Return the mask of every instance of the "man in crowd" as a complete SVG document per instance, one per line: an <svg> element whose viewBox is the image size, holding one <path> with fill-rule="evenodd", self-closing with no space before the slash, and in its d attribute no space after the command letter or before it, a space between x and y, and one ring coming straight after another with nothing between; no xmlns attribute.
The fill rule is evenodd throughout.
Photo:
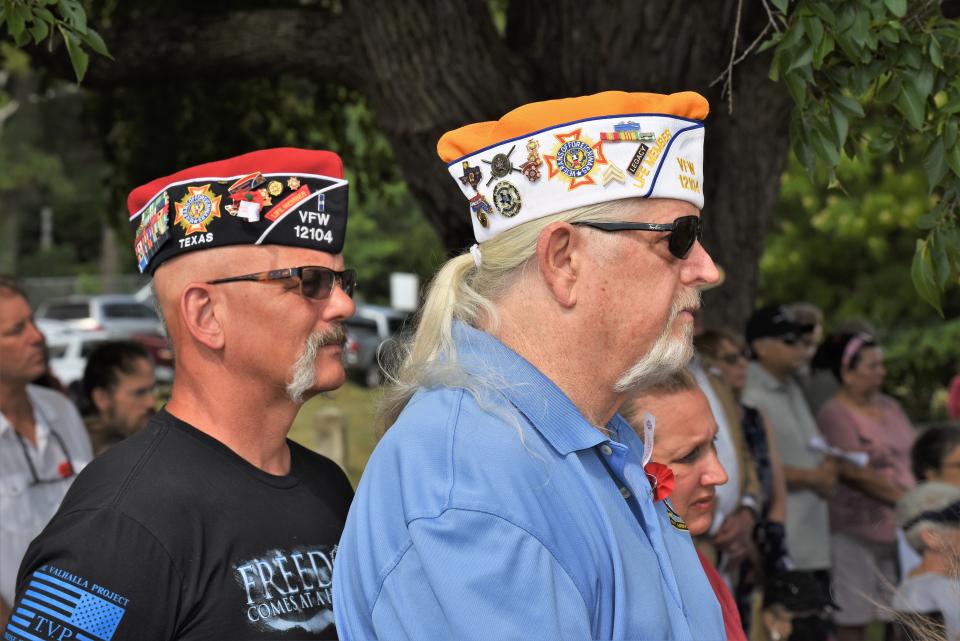
<svg viewBox="0 0 960 641"><path fill-rule="evenodd" d="M63 394L30 383L45 372L43 337L34 322L32 312L25 293L11 277L0 275L0 502L0 615L0 626L5 624L14 600L17 568L31 540L38 534L55 512L76 474L92 457L90 443L77 410Z"/></svg>
<svg viewBox="0 0 960 641"><path fill-rule="evenodd" d="M744 404L758 409L769 419L783 466L787 485L786 535L788 552L798 571L806 572L816 579L825 590L829 590L830 546L827 500L833 491L838 471L835 461L810 448L811 439L821 436L802 391L794 375L806 362L806 345L801 338L811 333L813 327L796 322L790 310L782 305L772 305L756 310L747 322L745 336L754 359L748 364L747 385L743 394ZM791 641L812 641L826 638L828 633L826 617L821 614L794 619Z"/></svg>
<svg viewBox="0 0 960 641"><path fill-rule="evenodd" d="M147 348L135 341L109 341L96 347L89 356L85 367L82 385L87 404L94 413L87 421L95 456L143 428L154 413L156 404L154 365Z"/></svg>
<svg viewBox="0 0 960 641"><path fill-rule="evenodd" d="M340 545L334 576L334 600L339 632L342 639L546 639L575 638L722 639L724 634L720 609L697 558L687 531L671 520L643 471L650 452L616 411L630 392L684 366L692 354L693 313L699 305L699 288L718 279L717 269L698 241L701 224L705 99L694 93L663 95L608 92L591 96L524 105L495 122L477 123L448 133L439 142L439 153L468 200L478 246L446 263L430 287L416 331L381 418L390 428L368 463Z"/></svg>
<svg viewBox="0 0 960 641"><path fill-rule="evenodd" d="M157 296L177 360L170 402L139 432L114 447L87 468L50 524L29 548L18 576L17 602L3 641L93 638L105 641L321 639L334 635L330 585L335 552L353 490L337 465L285 438L304 399L345 382L341 353L345 335L342 322L353 313L354 271L344 269L341 252L346 228L347 186L339 157L329 152L277 148L186 169L133 190L128 200L141 270L152 272Z"/></svg>

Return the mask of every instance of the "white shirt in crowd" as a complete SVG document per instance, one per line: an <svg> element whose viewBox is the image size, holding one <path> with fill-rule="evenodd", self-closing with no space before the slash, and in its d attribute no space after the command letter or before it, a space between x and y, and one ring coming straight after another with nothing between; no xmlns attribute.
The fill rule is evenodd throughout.
<svg viewBox="0 0 960 641"><path fill-rule="evenodd" d="M18 435L9 420L0 412L0 596L9 606L13 605L16 577L23 556L29 544L40 532L56 511L75 476L93 457L88 434L77 410L67 398L58 392L34 385L27 385L27 392L34 409L37 446ZM68 462L74 473L65 478Z"/></svg>

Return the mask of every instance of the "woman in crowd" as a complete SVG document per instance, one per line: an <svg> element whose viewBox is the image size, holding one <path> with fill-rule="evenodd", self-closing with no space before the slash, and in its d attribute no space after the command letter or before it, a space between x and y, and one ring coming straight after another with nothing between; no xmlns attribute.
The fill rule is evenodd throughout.
<svg viewBox="0 0 960 641"><path fill-rule="evenodd" d="M960 486L960 427L950 424L939 424L928 427L916 440L911 451L911 462L913 473L918 481L936 480Z"/></svg>
<svg viewBox="0 0 960 641"><path fill-rule="evenodd" d="M899 585L893 599L893 607L902 617L903 621L914 637L919 631L926 639L943 638L949 641L960 641L960 486L931 480L920 485L906 494L897 505L897 520L906 533L907 541L921 554L921 561ZM938 634L938 624L944 626L945 636Z"/></svg>
<svg viewBox="0 0 960 641"><path fill-rule="evenodd" d="M897 581L897 551L894 506L912 484L909 453L913 438L911 424L897 402L881 392L885 374L882 349L870 334L830 335L818 351L817 360L826 363L840 384L840 390L823 405L817 415L818 426L831 445L845 451L867 453L867 464L861 467L847 461L840 463L840 481L830 502L833 595L841 609L835 616L839 641L864 639L867 624L887 618L891 588Z"/></svg>
<svg viewBox="0 0 960 641"><path fill-rule="evenodd" d="M675 528L689 531L691 536L696 537L706 534L712 522L716 486L727 483L728 477L717 456L715 445L717 425L706 397L690 372L683 371L630 399L621 410L622 414L643 439L646 431L642 428L645 413L651 414L656 422L651 462L646 468L655 490L663 492L654 499L666 500L666 509ZM698 550L706 576L714 590L721 607L728 641L746 641L746 636L732 594L710 561Z"/></svg>
<svg viewBox="0 0 960 641"><path fill-rule="evenodd" d="M762 495L756 530L758 548L761 552L764 574L770 574L784 570L788 564L785 560L784 523L786 507L786 485L772 433L768 424L757 409L741 405L741 423L746 444L755 465ZM695 347L708 371L718 376L731 388L738 400L746 384L747 361L746 348L743 338L733 332L724 330L707 330L695 338Z"/></svg>

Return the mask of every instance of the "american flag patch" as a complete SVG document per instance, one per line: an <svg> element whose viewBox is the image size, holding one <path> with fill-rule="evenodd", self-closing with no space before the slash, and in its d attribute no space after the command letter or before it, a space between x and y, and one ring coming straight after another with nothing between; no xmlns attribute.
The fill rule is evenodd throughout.
<svg viewBox="0 0 960 641"><path fill-rule="evenodd" d="M23 595L8 622L7 631L29 641L110 641L124 614L125 609L78 586L62 580L51 574L39 570L34 572Z"/></svg>

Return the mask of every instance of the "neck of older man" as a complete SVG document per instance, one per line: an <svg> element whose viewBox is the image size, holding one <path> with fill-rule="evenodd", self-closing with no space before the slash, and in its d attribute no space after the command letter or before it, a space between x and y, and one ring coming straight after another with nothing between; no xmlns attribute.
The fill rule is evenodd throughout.
<svg viewBox="0 0 960 641"><path fill-rule="evenodd" d="M290 472L290 452L285 439L301 405L293 403L282 389L274 389L245 374L225 365L222 360L208 354L200 357L195 346L187 346L177 352L177 363L171 397L166 409L173 415L224 444L249 463L270 474L284 475Z"/></svg>
<svg viewBox="0 0 960 641"><path fill-rule="evenodd" d="M615 391L616 383L630 365L618 366L617 357L605 350L594 329L579 315L561 309L531 289L518 287L498 302L499 326L484 328L534 366L560 388L591 424L599 429L607 424L619 409L626 395Z"/></svg>
<svg viewBox="0 0 960 641"><path fill-rule="evenodd" d="M36 427L34 416L33 407L26 389L27 381L0 379L0 410L19 435L36 445Z"/></svg>

